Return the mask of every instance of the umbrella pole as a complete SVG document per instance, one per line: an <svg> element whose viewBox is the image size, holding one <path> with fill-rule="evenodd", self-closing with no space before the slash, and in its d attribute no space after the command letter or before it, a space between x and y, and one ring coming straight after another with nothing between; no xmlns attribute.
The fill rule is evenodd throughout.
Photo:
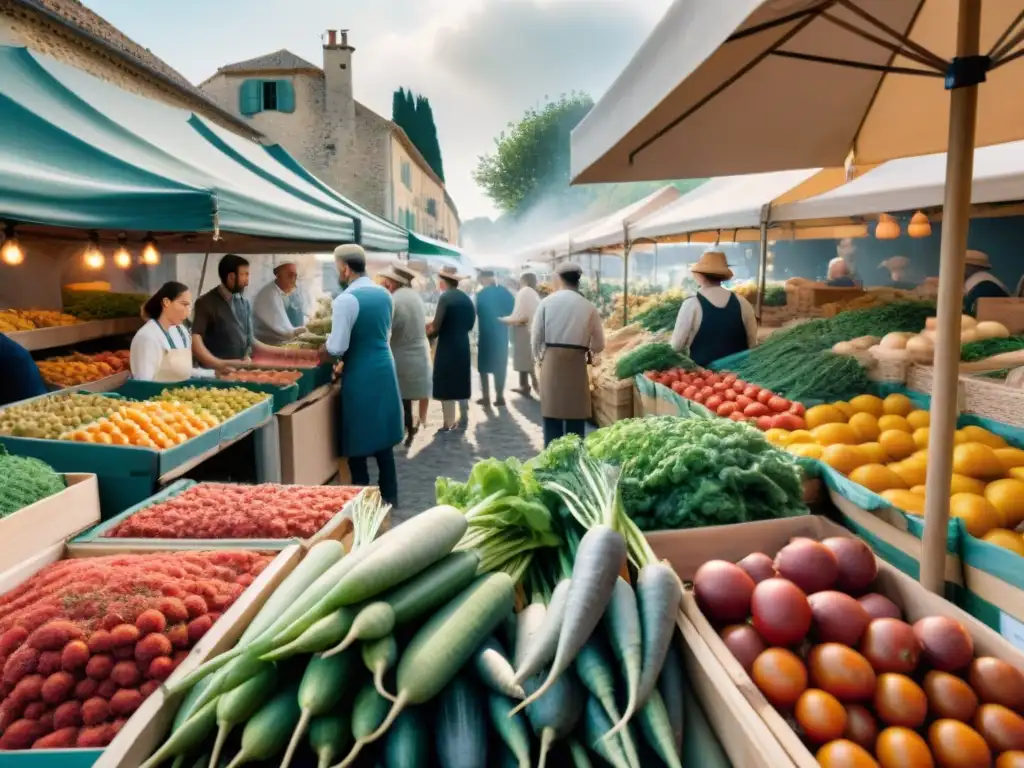
<svg viewBox="0 0 1024 768"><path fill-rule="evenodd" d="M629 240L628 226L624 226L624 237L625 249L623 257L623 327L629 324L629 318L628 289L629 285L628 281L629 277L629 258L632 244Z"/></svg>
<svg viewBox="0 0 1024 768"><path fill-rule="evenodd" d="M768 240L768 220L770 207L767 205L762 208L759 245L760 246L758 270L756 305L756 323L761 324L764 297L766 286Z"/></svg>
<svg viewBox="0 0 1024 768"><path fill-rule="evenodd" d="M950 115L945 192L943 212L937 320L937 339L934 363L925 512L925 527L922 552L921 581L924 587L940 595L944 593L950 482L952 471L952 448L958 413L958 385L961 321L966 247L969 227L977 105L977 85L966 85L951 89ZM959 19L956 57L977 56L979 48L981 0L959 0Z"/></svg>

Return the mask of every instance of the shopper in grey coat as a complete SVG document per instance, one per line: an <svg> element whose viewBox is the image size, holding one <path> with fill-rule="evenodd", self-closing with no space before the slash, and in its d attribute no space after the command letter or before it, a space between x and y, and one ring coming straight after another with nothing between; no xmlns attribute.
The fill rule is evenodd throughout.
<svg viewBox="0 0 1024 768"><path fill-rule="evenodd" d="M396 366L401 396L403 402L406 434L406 446L410 444L421 426L425 423L431 395L432 373L429 345L425 331L426 322L424 302L411 286L416 274L402 267L392 266L381 275L387 288L392 294L394 308L390 343ZM419 401L418 422L413 419L413 401Z"/></svg>

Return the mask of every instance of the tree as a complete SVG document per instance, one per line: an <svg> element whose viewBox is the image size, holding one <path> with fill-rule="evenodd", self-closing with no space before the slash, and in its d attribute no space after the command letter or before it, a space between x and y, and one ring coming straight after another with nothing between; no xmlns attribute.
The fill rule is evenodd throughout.
<svg viewBox="0 0 1024 768"><path fill-rule="evenodd" d="M426 97L414 94L411 89L398 88L393 95L392 116L393 122L404 130L410 140L424 158L430 167L443 182L444 178L443 165L437 130L429 101Z"/></svg>
<svg viewBox="0 0 1024 768"><path fill-rule="evenodd" d="M574 92L555 101L549 101L540 109L531 108L518 123L510 123L495 141L495 153L480 157L472 178L483 188L490 199L502 210L513 214L525 211L541 198L551 194L560 195L569 193L570 153L570 134L593 107L593 101L588 95Z"/></svg>

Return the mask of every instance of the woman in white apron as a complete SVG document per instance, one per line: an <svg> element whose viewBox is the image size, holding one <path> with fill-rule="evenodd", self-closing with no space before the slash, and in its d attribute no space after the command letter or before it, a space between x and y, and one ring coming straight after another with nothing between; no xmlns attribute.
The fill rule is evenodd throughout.
<svg viewBox="0 0 1024 768"><path fill-rule="evenodd" d="M539 393L539 386L536 375L531 340L533 320L541 301L540 297L536 290L537 284L536 274L524 271L520 279L520 289L515 298L515 303L512 314L501 320L512 327L511 341L512 347L513 368L519 375L519 388L515 391L526 397L532 397L531 387Z"/></svg>
<svg viewBox="0 0 1024 768"><path fill-rule="evenodd" d="M142 315L147 321L133 338L130 349L130 365L132 377L138 380L166 383L179 382L192 378L215 378L216 371L194 367L191 348L191 333L184 325L192 310L192 297L188 287L181 283L172 281L164 284L143 306Z"/></svg>

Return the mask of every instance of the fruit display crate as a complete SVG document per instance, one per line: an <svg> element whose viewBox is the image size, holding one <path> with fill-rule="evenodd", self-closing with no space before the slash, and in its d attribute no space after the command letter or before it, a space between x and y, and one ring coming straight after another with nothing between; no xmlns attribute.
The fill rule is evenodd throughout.
<svg viewBox="0 0 1024 768"><path fill-rule="evenodd" d="M233 548L265 550L282 550L296 543L306 549L325 539L345 541L353 529L352 516L353 505L367 490L362 490L351 499L313 536L302 539L253 539L243 538L221 539L165 539L109 537L108 533L138 512L176 497L188 490L201 484L189 479L179 479L144 501L105 521L81 533L69 542L69 548L77 554L89 552L98 547L106 549L117 548L126 548L136 552L187 549L210 549ZM346 542L347 550L351 542Z"/></svg>
<svg viewBox="0 0 1024 768"><path fill-rule="evenodd" d="M152 739L147 742L143 735L151 732L164 733L168 727L175 711L167 706L166 688L162 686L144 700L106 748L45 749L4 752L0 763L6 768L91 768L95 766L137 767L152 750ZM171 685L188 675L207 660L233 646L238 638L273 592L302 559L305 550L294 544L279 552L253 582L220 617L192 649L165 683ZM62 543L47 548L16 567L0 573L0 595L10 591L50 564L75 555ZM88 557L129 554L125 549L89 552Z"/></svg>
<svg viewBox="0 0 1024 768"><path fill-rule="evenodd" d="M227 381L215 379L189 379L182 382L162 383L129 379L116 393L131 399L143 400L159 397L163 391L186 387L225 388L239 388L271 395L270 413L276 413L299 398L299 387L295 384L282 387L273 385Z"/></svg>
<svg viewBox="0 0 1024 768"><path fill-rule="evenodd" d="M697 568L712 559L735 562L754 552L761 552L771 557L795 538L821 539L832 537L853 537L849 531L822 517L809 516L677 531L662 531L648 534L647 538L656 556L669 562L684 582L692 582ZM819 763L785 717L772 706L700 608L695 598L692 585L687 585L683 592L682 611L710 651L717 665L724 669L728 677L727 685L741 694L745 704L753 709L774 737L762 745L767 750L780 746L788 759L769 762L773 766L798 766L802 768L816 768ZM975 656L995 656L1018 669L1024 669L1024 654L992 630L943 598L926 590L918 583L876 556L878 573L871 589L895 602L909 624L931 615L957 620L972 637ZM736 765L752 765L756 763L737 762L733 760Z"/></svg>
<svg viewBox="0 0 1024 768"><path fill-rule="evenodd" d="M297 399L301 400L306 397L317 388L330 383L333 367L329 364L321 364L314 367L289 366L285 364L263 365L255 363L249 363L240 365L239 369L254 370L283 371L296 371L302 374L296 383L298 390ZM224 382L238 384L242 386L242 382ZM275 412L281 409L275 406Z"/></svg>
<svg viewBox="0 0 1024 768"><path fill-rule="evenodd" d="M133 333L142 327L143 321L138 317L112 319L81 322L71 325L14 332L8 333L8 337L29 351L35 351L61 347L72 346L79 343L96 339Z"/></svg>

